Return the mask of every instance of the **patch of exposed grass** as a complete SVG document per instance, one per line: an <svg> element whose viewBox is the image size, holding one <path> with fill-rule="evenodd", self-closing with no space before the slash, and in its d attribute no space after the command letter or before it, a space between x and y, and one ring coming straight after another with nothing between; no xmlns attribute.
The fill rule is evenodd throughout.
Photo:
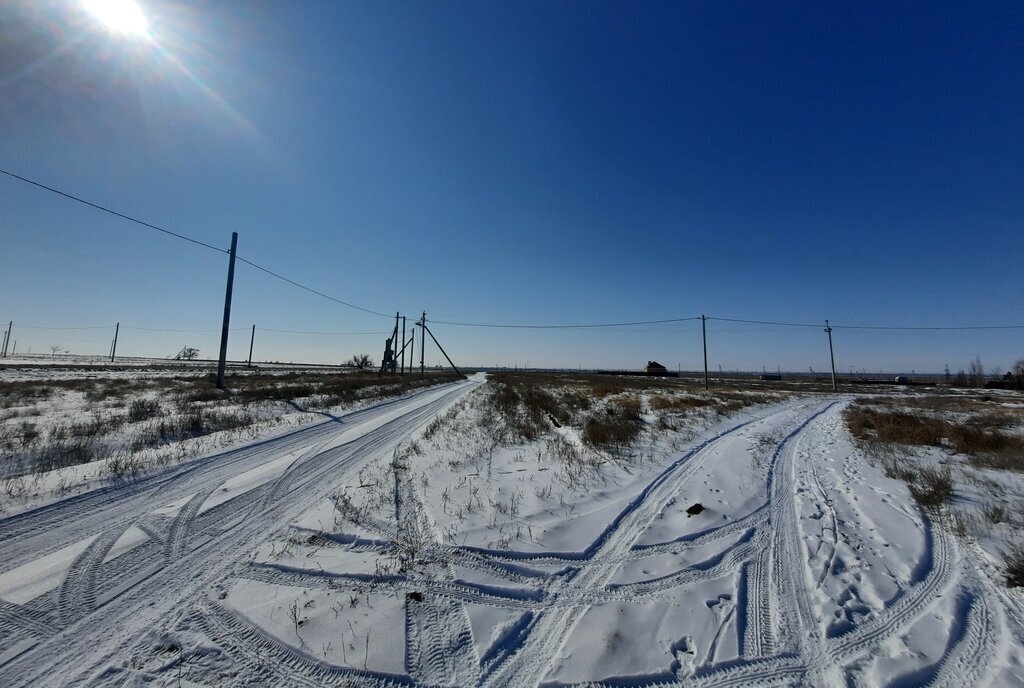
<svg viewBox="0 0 1024 688"><path fill-rule="evenodd" d="M934 512L938 511L952 499L954 492L952 474L948 467L938 468L925 467L918 470L912 482L908 482L908 487L914 499L925 509Z"/></svg>
<svg viewBox="0 0 1024 688"><path fill-rule="evenodd" d="M968 456L972 465L983 468L1024 471L1024 436L1012 432L986 427L982 424L987 416L974 416L964 419L953 417L937 417L906 409L898 410L881 409L862 402L851 404L845 411L846 423L852 435L863 446L871 448L881 444L891 447L947 447Z"/></svg>
<svg viewBox="0 0 1024 688"><path fill-rule="evenodd" d="M592 447L608 451L619 451L633 444L640 435L644 426L642 418L640 401L636 397L629 396L615 399L602 410L594 411L587 416L584 422L582 436L583 442Z"/></svg>

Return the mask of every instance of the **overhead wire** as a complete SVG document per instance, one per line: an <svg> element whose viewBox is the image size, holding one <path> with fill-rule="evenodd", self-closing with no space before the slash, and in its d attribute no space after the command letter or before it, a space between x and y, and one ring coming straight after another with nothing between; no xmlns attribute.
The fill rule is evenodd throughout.
<svg viewBox="0 0 1024 688"><path fill-rule="evenodd" d="M230 254L230 251L206 243L180 233L175 232L96 203L92 202L42 183L0 168L0 172L10 177L120 218L154 230L221 253ZM236 255L236 260L243 262L278 279L304 290L347 307L371 314L390 318L392 316L356 305L331 296L320 291L299 283L247 259Z"/></svg>
<svg viewBox="0 0 1024 688"><path fill-rule="evenodd" d="M513 324L491 323L473 323L436 319L428 320L429 323L453 326L487 328L510 329L580 329L635 326L661 324L700 320L700 316L657 320L582 324Z"/></svg>
<svg viewBox="0 0 1024 688"><path fill-rule="evenodd" d="M390 331L372 332L337 332L315 331L302 331L256 327L257 331L277 333L313 335L336 336L350 336L373 335L387 335L391 333Z"/></svg>
<svg viewBox="0 0 1024 688"><path fill-rule="evenodd" d="M588 329L626 327L662 324L701 320L701 316L639 321L574 324L515 324L488 322L477 323L439 319L428 321L435 324L463 327L503 329ZM12 178L133 223L220 253L229 254L227 250L145 221L1 168L0 173ZM1024 329L1024 325L954 326L900 326L831 324L832 329L892 331L960 331L1015 330ZM241 256L236 255L236 259L266 274L312 294L344 306L369 314L390 319L393 315L369 309L335 297L291 279ZM760 325L809 328L821 327L822 324L714 317L707 317L706 320ZM50 327L21 325L21 328L63 330L104 329L114 326L66 327ZM175 332L215 332L219 330L162 330L151 328L135 328L126 326L125 329ZM380 334L376 333L324 333L293 331L299 334Z"/></svg>
<svg viewBox="0 0 1024 688"><path fill-rule="evenodd" d="M297 282L240 256L236 256L237 260L296 287L326 299L353 309L381 317L390 318L395 316L368 309L342 300L324 293L320 291Z"/></svg>
<svg viewBox="0 0 1024 688"><path fill-rule="evenodd" d="M229 251L147 222L68 193L0 168L0 173L29 184L101 211L154 230L215 251L227 254Z"/></svg>

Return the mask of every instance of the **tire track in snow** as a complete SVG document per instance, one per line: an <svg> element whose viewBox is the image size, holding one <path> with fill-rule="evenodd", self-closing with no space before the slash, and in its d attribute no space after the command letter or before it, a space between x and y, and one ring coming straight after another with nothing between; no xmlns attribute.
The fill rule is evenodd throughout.
<svg viewBox="0 0 1024 688"><path fill-rule="evenodd" d="M791 406L739 424L710 438L693 448L659 474L613 521L586 551L587 558L594 560L548 592L557 598L563 589L600 590L607 585L620 566L614 561L625 556L668 501L676 496L683 485L703 464L711 452L712 447L748 426L791 411ZM574 605L570 607L554 606L539 612L527 628L525 642L513 653L482 680L482 686L499 686L536 683L541 680L560 651L569 635L589 608L589 605Z"/></svg>
<svg viewBox="0 0 1024 688"><path fill-rule="evenodd" d="M112 547L125 531L120 529L111 529L95 538L88 546L72 563L58 592L58 610L62 623L67 627L89 613L95 607L97 579L104 560Z"/></svg>
<svg viewBox="0 0 1024 688"><path fill-rule="evenodd" d="M0 598L0 629L4 629L6 635L18 631L25 632L40 638L47 637L56 631L47 620L40 614L32 612L21 605L14 604Z"/></svg>
<svg viewBox="0 0 1024 688"><path fill-rule="evenodd" d="M178 464L159 469L134 481L109 483L93 490L5 518L0 518L0 546L4 547L5 556L0 561L0 574L85 538L113 528L127 529L135 519L162 504L171 502L206 488L212 482L222 483L227 479L282 455L334 437L341 431L352 428L445 388L439 386L423 389L352 412L337 419L326 419L239 447L218 451Z"/></svg>
<svg viewBox="0 0 1024 688"><path fill-rule="evenodd" d="M460 600L415 590L405 598L406 640L406 669L417 683L468 685L476 682L479 662L474 643L469 617ZM408 465L402 464L396 452L391 464L395 479L395 510L397 525L397 541L406 554L405 565L410 583L417 588L419 583L448 582L455 578L452 566L443 559L436 559L426 556L427 545L440 545L441 535L428 512L421 496L414 483Z"/></svg>
<svg viewBox="0 0 1024 688"><path fill-rule="evenodd" d="M940 661L939 670L930 685L934 688L959 688L963 686L978 686L986 684L986 680L995 665L1001 650L1000 638L1005 623L999 607L992 598L985 583L974 581L972 586L977 592L972 597L961 637Z"/></svg>
<svg viewBox="0 0 1024 688"><path fill-rule="evenodd" d="M406 676L327 664L300 652L239 617L215 602L207 602L196 618L196 624L210 638L215 638L218 646L238 664L252 670L258 677L259 685L279 685L316 687L323 686L371 686L377 688L388 688L414 685L411 679Z"/></svg>
<svg viewBox="0 0 1024 688"><path fill-rule="evenodd" d="M251 547L309 508L309 500L323 498L340 475L372 458L364 449L367 445L380 446L381 436L394 445L405 438L412 427L425 422L475 385L457 382L454 386L430 390L433 396L419 405L407 398L414 407L368 431L358 439L324 453L328 457L307 480L290 492L288 497L267 510L256 502L250 517L241 519L198 548L184 551L177 560L128 587L121 593L0 668L0 685L34 687L57 675L65 685L75 685L95 680L122 657L151 651L145 635L154 625L165 626L176 616L181 617L209 586L224 579ZM93 555L87 561L81 556L74 567L79 571L96 562L98 552L119 537L121 530L104 533L104 543L92 543ZM409 682L385 676L383 685L389 681L397 685ZM67 600L73 601L72 586L65 586ZM296 684L302 676L298 674L283 682ZM87 584L88 576L77 576L72 580ZM230 638L213 638L217 642L230 643ZM76 589L90 586L75 584Z"/></svg>

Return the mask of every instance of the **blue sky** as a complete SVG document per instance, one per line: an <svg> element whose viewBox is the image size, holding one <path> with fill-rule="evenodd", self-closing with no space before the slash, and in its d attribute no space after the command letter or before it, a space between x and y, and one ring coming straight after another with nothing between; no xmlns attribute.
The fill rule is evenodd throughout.
<svg viewBox="0 0 1024 688"><path fill-rule="evenodd" d="M184 2L142 0L151 40L111 35L73 0L12 0L0 14L0 167L226 249L232 229L240 233L239 254L303 283L373 310L461 321L516 323L591 323L712 315L742 319L922 326L1021 324L1024 253L1024 7L1018 3L517 2L513 3ZM127 223L7 178L0 178L0 318L34 326L126 325L211 332L123 332L121 352L166 356L187 343L214 354L222 306L226 257ZM433 330L458 363L638 367L650 359L694 369L701 361L699 322L612 330L494 330L437 325ZM957 370L975 357L1003 369L1024 355L1024 331L915 333L835 330L839 370ZM388 321L331 303L239 265L233 326L309 331L376 332L390 329ZM829 364L822 328L786 328L711 322L708 329L712 368L824 370ZM364 350L379 359L380 335L313 336L257 332L256 359L334 361ZM105 352L108 331L17 330L20 350L65 341L73 351ZM237 331L229 355L244 358L249 338Z"/></svg>

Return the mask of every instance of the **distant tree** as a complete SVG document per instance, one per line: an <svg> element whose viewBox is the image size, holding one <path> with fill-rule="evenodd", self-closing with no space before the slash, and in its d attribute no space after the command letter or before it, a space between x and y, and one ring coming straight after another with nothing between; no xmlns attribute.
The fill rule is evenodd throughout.
<svg viewBox="0 0 1024 688"><path fill-rule="evenodd" d="M184 347L180 355L182 359L189 360L194 360L198 358L199 352L198 348L190 347Z"/></svg>
<svg viewBox="0 0 1024 688"><path fill-rule="evenodd" d="M1015 376L1024 379L1024 359L1018 359L1014 364L1011 372Z"/></svg>
<svg viewBox="0 0 1024 688"><path fill-rule="evenodd" d="M49 348L51 349L52 355L56 355L56 354L61 352L62 350L62 346L60 345L51 345Z"/></svg>
<svg viewBox="0 0 1024 688"><path fill-rule="evenodd" d="M983 387L985 383L985 372L980 357L976 357L976 359L970 363L968 373L968 380L971 387Z"/></svg>
<svg viewBox="0 0 1024 688"><path fill-rule="evenodd" d="M344 365L360 369L371 368L374 363L372 358L366 354L356 354L348 361Z"/></svg>

